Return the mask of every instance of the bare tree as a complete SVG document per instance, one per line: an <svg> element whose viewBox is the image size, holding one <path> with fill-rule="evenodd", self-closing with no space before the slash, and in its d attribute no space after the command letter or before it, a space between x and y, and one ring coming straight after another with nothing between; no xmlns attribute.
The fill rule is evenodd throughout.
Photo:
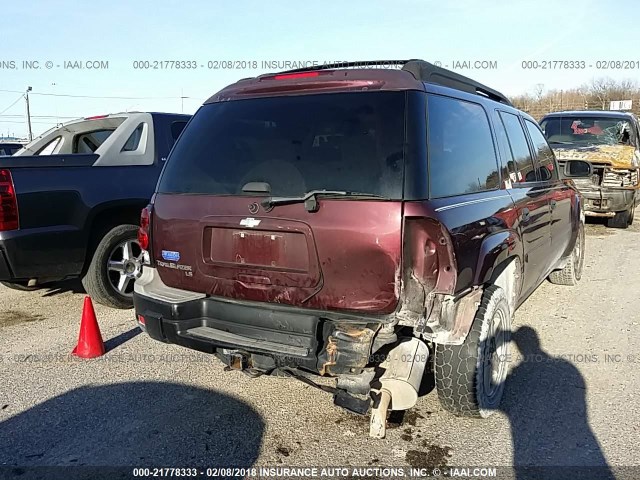
<svg viewBox="0 0 640 480"><path fill-rule="evenodd" d="M542 98L544 93L544 84L540 83L535 85L534 90L534 96L537 102L541 101Z"/></svg>
<svg viewBox="0 0 640 480"><path fill-rule="evenodd" d="M592 95L595 96L598 101L601 105L601 109L605 111L607 103L610 99L610 93L615 85L615 81L607 77L608 78L603 78L593 79L591 83L590 88Z"/></svg>
<svg viewBox="0 0 640 480"><path fill-rule="evenodd" d="M579 87L560 90L550 90L545 92L543 84L536 84L532 92L512 97L512 103L518 108L539 119L547 113L561 109L569 110L608 109L610 100L620 100L637 99L640 95L640 87L636 81L630 80L615 81L609 78L593 79L589 84L584 84ZM633 105L634 113L640 113L640 101Z"/></svg>
<svg viewBox="0 0 640 480"><path fill-rule="evenodd" d="M590 90L588 86L583 84L582 86L578 87L575 91L576 94L581 97L583 105L584 105L583 109L588 109L589 102Z"/></svg>

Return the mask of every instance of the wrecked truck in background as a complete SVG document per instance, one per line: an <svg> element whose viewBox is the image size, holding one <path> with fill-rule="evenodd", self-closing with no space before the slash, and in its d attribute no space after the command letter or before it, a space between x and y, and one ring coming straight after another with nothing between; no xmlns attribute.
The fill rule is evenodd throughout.
<svg viewBox="0 0 640 480"><path fill-rule="evenodd" d="M561 168L568 160L582 160L590 162L593 168L593 173L590 178L575 179L575 184L585 198L585 215L608 217L607 226L617 228L626 228L633 223L635 206L640 202L640 141L637 117L631 113L615 111L574 111L548 114L541 120L541 126L557 158Z"/></svg>

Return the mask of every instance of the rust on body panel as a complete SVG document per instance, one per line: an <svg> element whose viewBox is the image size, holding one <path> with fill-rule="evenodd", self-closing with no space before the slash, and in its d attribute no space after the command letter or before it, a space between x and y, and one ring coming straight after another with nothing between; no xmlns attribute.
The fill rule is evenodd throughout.
<svg viewBox="0 0 640 480"><path fill-rule="evenodd" d="M600 163L607 164L615 168L635 168L639 165L634 164L635 147L627 145L590 145L592 146L573 148L557 148L553 150L556 157L560 160L583 160L595 163Z"/></svg>
<svg viewBox="0 0 640 480"><path fill-rule="evenodd" d="M318 356L318 370L321 375L332 375L339 374L360 373L370 361L372 343L379 326L374 327L364 324L329 322L324 327L325 346Z"/></svg>

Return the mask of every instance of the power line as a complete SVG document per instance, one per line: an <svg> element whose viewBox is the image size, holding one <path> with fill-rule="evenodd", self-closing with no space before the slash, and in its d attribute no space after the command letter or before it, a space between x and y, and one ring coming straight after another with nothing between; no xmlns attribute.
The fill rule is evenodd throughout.
<svg viewBox="0 0 640 480"><path fill-rule="evenodd" d="M182 99L203 100L196 98L187 96L163 97L137 97L115 96L98 96L82 95L62 94L38 92L31 92L30 91L31 95L50 96L58 97L81 98L104 99L111 99L134 100L150 100L173 99ZM1 89L0 92L17 93L23 93L18 91Z"/></svg>
<svg viewBox="0 0 640 480"><path fill-rule="evenodd" d="M23 97L21 94L15 101L6 108L0 112L0 115L7 111L8 110L21 100Z"/></svg>
<svg viewBox="0 0 640 480"><path fill-rule="evenodd" d="M31 123L38 124L49 125L56 124L56 122L48 122L40 121L36 121ZM20 124L24 122L13 121L5 120L0 120L0 123L3 123Z"/></svg>
<svg viewBox="0 0 640 480"><path fill-rule="evenodd" d="M71 119L82 118L79 116L70 116L50 115L31 115L31 119L32 118L48 119L46 118L54 119ZM0 114L0 117L5 118L22 118L25 116L23 115L15 115L11 114L5 115Z"/></svg>

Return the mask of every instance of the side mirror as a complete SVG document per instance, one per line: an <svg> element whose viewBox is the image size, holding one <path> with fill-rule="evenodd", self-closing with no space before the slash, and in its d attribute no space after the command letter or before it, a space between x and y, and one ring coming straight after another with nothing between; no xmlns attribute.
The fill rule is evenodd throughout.
<svg viewBox="0 0 640 480"><path fill-rule="evenodd" d="M593 172L592 166L590 162L579 160L570 160L565 163L564 170L564 176L571 178L587 178L591 176Z"/></svg>

